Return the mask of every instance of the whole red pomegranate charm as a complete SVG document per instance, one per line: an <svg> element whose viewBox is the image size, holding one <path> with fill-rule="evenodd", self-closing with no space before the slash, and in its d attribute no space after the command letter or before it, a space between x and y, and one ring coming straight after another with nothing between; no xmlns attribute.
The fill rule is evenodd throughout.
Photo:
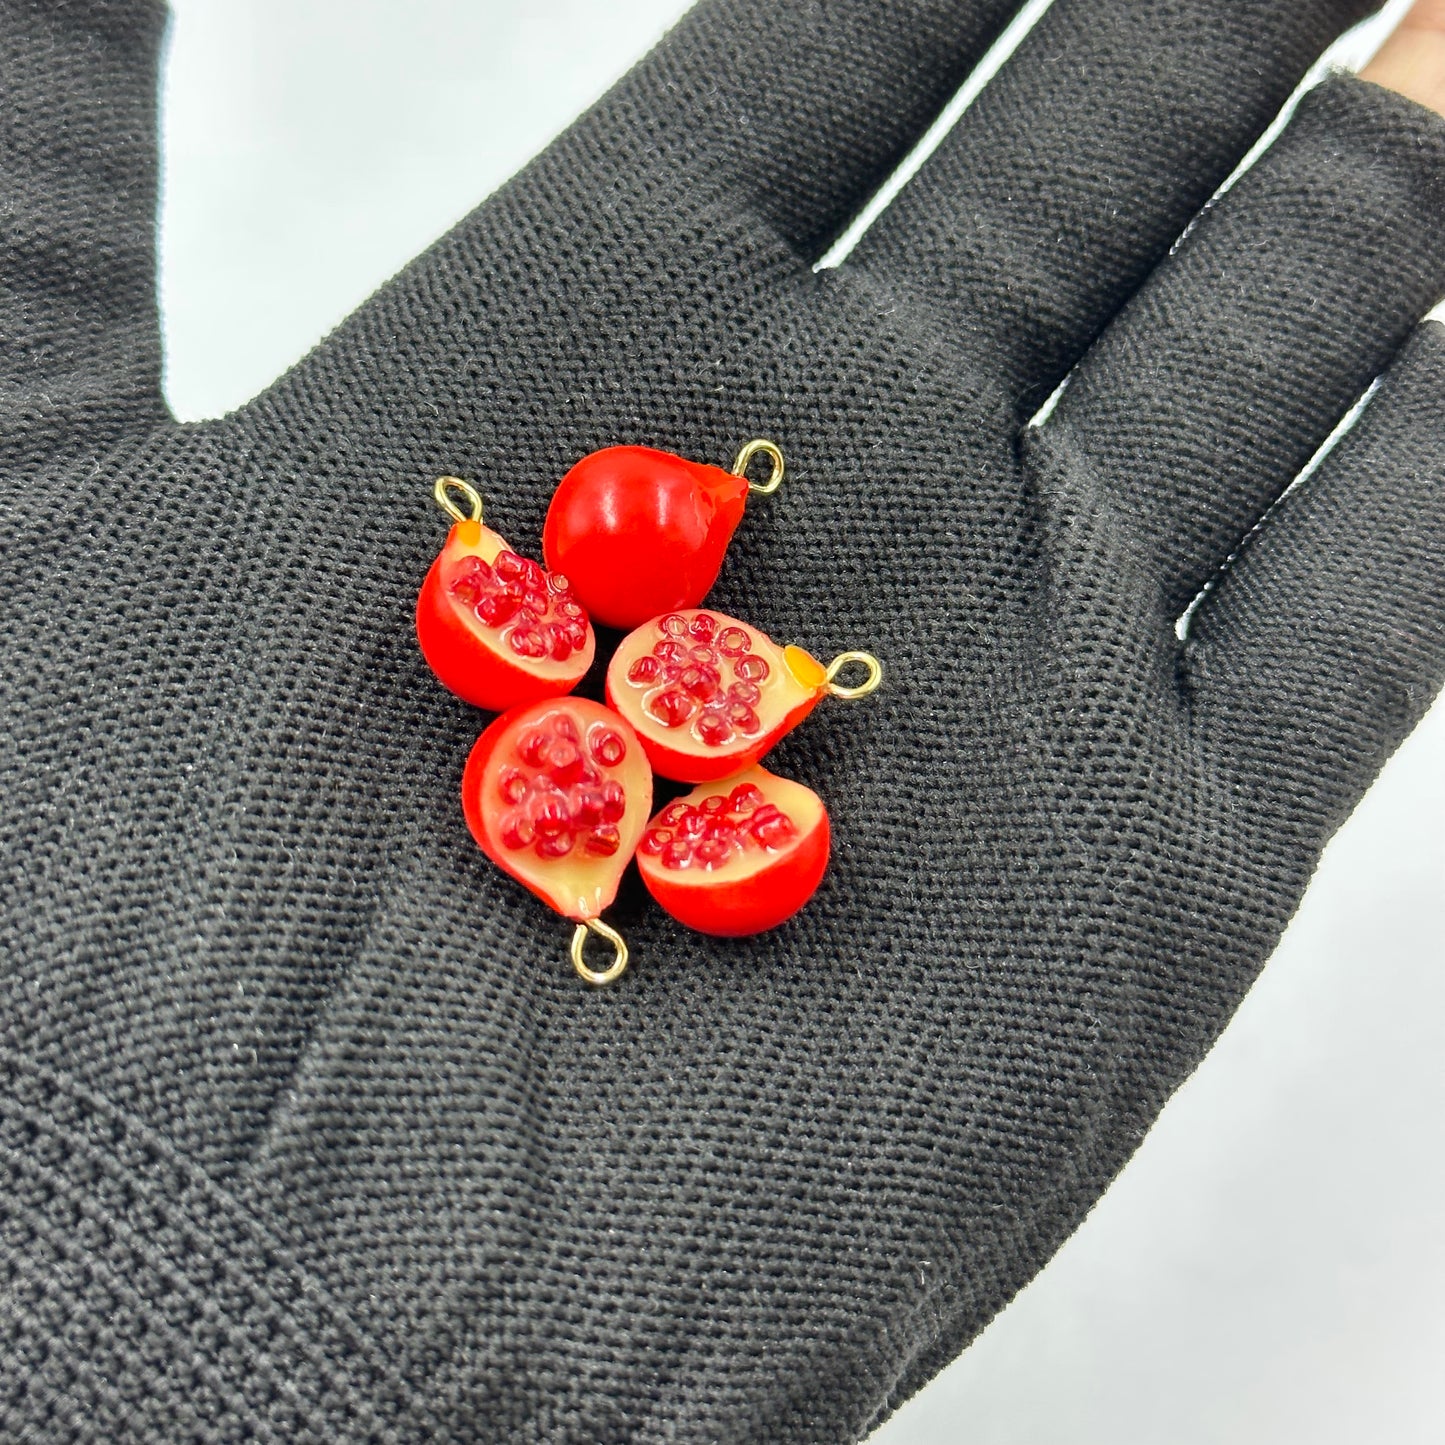
<svg viewBox="0 0 1445 1445"><path fill-rule="evenodd" d="M652 777L642 748L629 725L598 702L566 696L515 707L492 722L472 748L462 778L462 805L468 827L485 854L560 914L578 922L570 951L577 973L594 985L613 981L626 967L628 956L624 940L598 917L614 898L621 877L645 829L652 798ZM586 964L583 952L589 930L613 944L614 960L608 968L596 971Z"/></svg>
<svg viewBox="0 0 1445 1445"><path fill-rule="evenodd" d="M519 703L569 693L587 671L595 655L595 637L589 620L566 578L511 550L498 534L483 526L481 497L467 482L444 476L434 486L437 500L455 521L422 586L416 608L416 631L421 650L438 679L455 694L477 706L498 712ZM465 514L451 498L452 491L463 493L471 507Z"/></svg>
<svg viewBox="0 0 1445 1445"><path fill-rule="evenodd" d="M799 646L780 647L759 630L719 613L695 609L667 613L632 631L619 645L608 668L606 689L609 705L634 727L656 774L691 784L727 777L754 764L827 695L850 699L870 694L881 683L882 665L868 652L845 652L825 666ZM854 663L866 669L864 680L853 687L835 681L840 670Z"/></svg>
<svg viewBox="0 0 1445 1445"><path fill-rule="evenodd" d="M719 783L707 783L664 807L649 825L638 848L638 866L645 885L662 908L687 927L717 936L745 936L777 926L798 911L815 892L826 870L830 846L830 821L821 799L807 787L756 767Z"/></svg>
<svg viewBox="0 0 1445 1445"><path fill-rule="evenodd" d="M568 471L554 493L544 526L543 549L548 566L570 578L579 600L598 622L628 630L664 612L699 605L716 579L730 540L743 515L749 492L773 493L785 475L782 454L774 443L755 439L741 449L730 472L647 447L617 446L590 453ZM761 452L773 465L767 482L751 483L748 465Z"/></svg>

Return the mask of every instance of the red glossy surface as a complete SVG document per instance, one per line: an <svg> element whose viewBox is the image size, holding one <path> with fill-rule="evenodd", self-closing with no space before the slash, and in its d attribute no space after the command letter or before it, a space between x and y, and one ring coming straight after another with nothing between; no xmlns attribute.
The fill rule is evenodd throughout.
<svg viewBox="0 0 1445 1445"><path fill-rule="evenodd" d="M567 575L580 601L596 621L617 628L632 628L664 611L698 605L716 580L729 542L743 514L749 487L746 478L657 449L625 446L602 449L583 458L561 479L551 502L543 531L543 547L548 566Z"/></svg>
<svg viewBox="0 0 1445 1445"><path fill-rule="evenodd" d="M474 521L456 522L420 590L416 611L416 632L422 652L438 679L458 696L479 707L499 711L519 703L569 693L589 668L595 654L595 636L584 611L558 577L546 575L535 562L515 556L500 536Z"/></svg>
<svg viewBox="0 0 1445 1445"><path fill-rule="evenodd" d="M706 783L660 810L643 835L637 854L641 878L660 906L685 926L716 936L743 936L772 928L796 913L815 892L825 872L830 852L830 825L824 804L809 788L756 767L718 783Z"/></svg>
<svg viewBox="0 0 1445 1445"><path fill-rule="evenodd" d="M632 729L613 712L588 699L564 697L516 707L502 714L482 734L469 755L462 781L462 807L469 828L486 855L562 915L579 921L597 917L614 899L619 881L643 833L652 798L652 777L643 751Z"/></svg>

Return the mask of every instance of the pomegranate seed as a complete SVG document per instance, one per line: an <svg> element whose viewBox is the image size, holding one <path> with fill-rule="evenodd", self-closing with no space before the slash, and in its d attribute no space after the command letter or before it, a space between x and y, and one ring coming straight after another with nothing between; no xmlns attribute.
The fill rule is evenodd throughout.
<svg viewBox="0 0 1445 1445"><path fill-rule="evenodd" d="M693 851L692 844L676 839L664 846L661 856L663 866L673 869L680 869L685 867L691 862Z"/></svg>
<svg viewBox="0 0 1445 1445"><path fill-rule="evenodd" d="M545 572L541 565L531 558L521 557L520 577L529 591L546 591Z"/></svg>
<svg viewBox="0 0 1445 1445"><path fill-rule="evenodd" d="M614 780L608 780L601 788L603 822L614 823L620 821L626 811L626 794L621 784Z"/></svg>
<svg viewBox="0 0 1445 1445"><path fill-rule="evenodd" d="M550 836L539 836L535 846L536 852L540 857L554 859L563 857L571 851L574 839L569 832Z"/></svg>
<svg viewBox="0 0 1445 1445"><path fill-rule="evenodd" d="M617 852L620 847L620 834L618 829L611 825L602 825L592 830L585 840L585 851L600 856L611 856Z"/></svg>
<svg viewBox="0 0 1445 1445"><path fill-rule="evenodd" d="M451 588L452 595L461 606L472 607L483 597L483 587L474 576L461 576L454 581Z"/></svg>
<svg viewBox="0 0 1445 1445"><path fill-rule="evenodd" d="M690 635L701 642L710 642L714 635L716 630L716 619L710 614L703 612L699 612L691 620L687 628Z"/></svg>
<svg viewBox="0 0 1445 1445"><path fill-rule="evenodd" d="M689 805L679 799L671 803L660 813L658 821L659 825L667 827L675 827L685 818L691 815L694 811Z"/></svg>
<svg viewBox="0 0 1445 1445"><path fill-rule="evenodd" d="M563 661L570 656L573 648L568 631L563 624L548 624L546 631L550 655L555 661Z"/></svg>
<svg viewBox="0 0 1445 1445"><path fill-rule="evenodd" d="M533 821L538 837L555 837L571 831L566 800L557 796L545 799L533 809Z"/></svg>
<svg viewBox="0 0 1445 1445"><path fill-rule="evenodd" d="M550 600L544 591L528 591L524 598L526 610L532 613L539 620L548 614L550 607Z"/></svg>
<svg viewBox="0 0 1445 1445"><path fill-rule="evenodd" d="M766 679L770 672L770 666L764 658L754 655L748 655L739 658L734 664L734 672L737 678L747 682L760 683Z"/></svg>
<svg viewBox="0 0 1445 1445"><path fill-rule="evenodd" d="M703 834L704 838L719 840L730 843L736 840L737 832L732 822L725 817L717 816L707 820Z"/></svg>
<svg viewBox="0 0 1445 1445"><path fill-rule="evenodd" d="M695 852L696 861L704 867L710 869L715 868L726 862L731 855L733 850L729 842L720 838L708 838L698 843Z"/></svg>
<svg viewBox="0 0 1445 1445"><path fill-rule="evenodd" d="M541 766L553 739L549 734L539 729L535 729L525 734L519 741L517 752L522 762L534 768Z"/></svg>
<svg viewBox="0 0 1445 1445"><path fill-rule="evenodd" d="M513 650L522 656L535 659L544 657L548 650L547 641L535 627L521 626L512 631L509 636L509 641Z"/></svg>
<svg viewBox="0 0 1445 1445"><path fill-rule="evenodd" d="M727 657L737 657L750 651L752 640L750 636L742 627L730 626L719 632L716 641L717 649Z"/></svg>
<svg viewBox="0 0 1445 1445"><path fill-rule="evenodd" d="M569 644L574 651L580 651L586 645L587 633L585 622L574 619L569 619L557 626L564 627Z"/></svg>
<svg viewBox="0 0 1445 1445"><path fill-rule="evenodd" d="M535 628L540 620L538 613L526 606L521 606L516 614L515 619L518 629Z"/></svg>
<svg viewBox="0 0 1445 1445"><path fill-rule="evenodd" d="M649 696L645 705L649 713L666 727L672 728L683 726L697 711L697 703L679 687L673 686Z"/></svg>
<svg viewBox="0 0 1445 1445"><path fill-rule="evenodd" d="M468 553L458 560L455 566L453 575L457 577L474 576L486 565L480 557L473 553Z"/></svg>
<svg viewBox="0 0 1445 1445"><path fill-rule="evenodd" d="M727 716L733 727L747 735L755 734L760 728L760 721L756 712L745 704L734 702L729 706Z"/></svg>
<svg viewBox="0 0 1445 1445"><path fill-rule="evenodd" d="M732 727L726 718L715 712L707 712L700 718L697 727L697 733L701 741L711 746L721 746L732 740L733 734Z"/></svg>
<svg viewBox="0 0 1445 1445"><path fill-rule="evenodd" d="M678 679L680 686L697 698L704 700L711 698L720 690L720 676L715 668L698 664L694 664L683 669Z"/></svg>
<svg viewBox="0 0 1445 1445"><path fill-rule="evenodd" d="M715 665L719 659L719 655L715 649L705 645L700 644L690 648L690 657L695 663L711 666Z"/></svg>
<svg viewBox="0 0 1445 1445"><path fill-rule="evenodd" d="M528 782L524 773L514 767L503 767L498 774L499 793L504 801L512 805L521 802L528 792Z"/></svg>
<svg viewBox="0 0 1445 1445"><path fill-rule="evenodd" d="M504 814L500 821L499 830L503 842L506 847L513 850L524 848L531 844L535 835L535 829L532 822L519 807Z"/></svg>
<svg viewBox="0 0 1445 1445"><path fill-rule="evenodd" d="M556 594L565 595L571 591L571 586L568 578L563 574L549 571L546 575L546 582L549 589Z"/></svg>
<svg viewBox="0 0 1445 1445"><path fill-rule="evenodd" d="M552 728L555 734L575 744L580 743L580 733L577 725L573 718L566 712L559 712L552 717Z"/></svg>
<svg viewBox="0 0 1445 1445"><path fill-rule="evenodd" d="M523 558L507 549L498 553L493 563L494 571L499 578L506 582L518 580L523 576Z"/></svg>
<svg viewBox="0 0 1445 1445"><path fill-rule="evenodd" d="M582 620L585 615L582 606L567 598L558 601L555 606L556 613L561 617L573 620Z"/></svg>
<svg viewBox="0 0 1445 1445"><path fill-rule="evenodd" d="M754 683L745 681L731 683L727 694L730 700L751 706L756 704L761 698L761 689Z"/></svg>
<svg viewBox="0 0 1445 1445"><path fill-rule="evenodd" d="M659 827L655 827L648 830L644 835L639 845L639 851L652 856L658 855L672 839L671 831Z"/></svg>
<svg viewBox="0 0 1445 1445"><path fill-rule="evenodd" d="M700 811L705 814L716 814L725 810L728 805L728 798L722 795L713 795L704 799L699 805Z"/></svg>
<svg viewBox="0 0 1445 1445"><path fill-rule="evenodd" d="M627 678L630 683L639 686L647 686L659 679L662 672L662 665L655 656L647 655L637 659L628 670Z"/></svg>
<svg viewBox="0 0 1445 1445"><path fill-rule="evenodd" d="M728 799L730 812L740 814L749 813L763 805L765 800L762 792L755 784L741 784L734 788Z"/></svg>
<svg viewBox="0 0 1445 1445"><path fill-rule="evenodd" d="M612 729L604 728L595 728L589 736L589 745L592 756L600 764L607 767L614 767L622 762L626 755L626 744L622 737Z"/></svg>
<svg viewBox="0 0 1445 1445"><path fill-rule="evenodd" d="M688 842L695 842L706 834L708 823L701 813L693 809L689 809L687 815L678 821L675 827L676 838Z"/></svg>
<svg viewBox="0 0 1445 1445"><path fill-rule="evenodd" d="M572 822L579 827L591 827L601 822L603 818L603 800L600 790L583 786L573 789L569 799L569 812Z"/></svg>
<svg viewBox="0 0 1445 1445"><path fill-rule="evenodd" d="M481 621L493 626L501 626L514 618L520 606L520 600L508 592L493 592L481 598L473 610Z"/></svg>
<svg viewBox="0 0 1445 1445"><path fill-rule="evenodd" d="M551 778L564 787L574 783L580 778L584 762L583 755L576 744L564 738L558 738L552 742L547 757L547 772Z"/></svg>
<svg viewBox="0 0 1445 1445"><path fill-rule="evenodd" d="M669 638L658 642L653 649L653 654L662 664L682 664L688 661L688 650L681 643Z"/></svg>
<svg viewBox="0 0 1445 1445"><path fill-rule="evenodd" d="M676 613L664 615L659 621L658 626L661 633L668 637L677 638L685 635L688 630L688 619L681 615Z"/></svg>
<svg viewBox="0 0 1445 1445"><path fill-rule="evenodd" d="M797 830L790 818L779 810L773 816L765 817L755 816L750 828L753 837L765 848L774 849L780 847L796 835Z"/></svg>

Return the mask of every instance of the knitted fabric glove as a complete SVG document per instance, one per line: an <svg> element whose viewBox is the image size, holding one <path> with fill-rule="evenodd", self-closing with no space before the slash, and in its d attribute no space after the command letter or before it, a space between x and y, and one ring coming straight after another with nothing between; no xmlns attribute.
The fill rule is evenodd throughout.
<svg viewBox="0 0 1445 1445"><path fill-rule="evenodd" d="M1439 688L1445 668L1445 329L1416 323L1445 289L1445 123L1391 93L1345 77L1320 86L1264 159L1172 245L1362 0L1061 0L840 269L810 266L917 138L1009 17L996 0L708 0L570 131L266 393L226 420L182 427L163 410L153 286L155 7L116 0L0 0L0 601L0 1439L45 1442L854 1441L950 1360L1070 1233L1230 1016L1295 907L1322 846ZM718 463L758 433L784 445L789 484L746 518L711 600L814 653L867 645L888 670L870 703L823 709L772 756L830 804L838 847L822 891L792 923L727 943L684 932L632 888L613 912L636 962L615 988L588 990L565 963L566 924L480 857L459 814L459 770L485 719L433 682L412 637L412 600L442 535L429 484L440 471L475 478L504 534L533 553L552 485L575 458L607 443L650 443ZM1385 378L1361 420L1302 486L1280 495L1373 378ZM1026 422L1071 368L1071 383L1045 424Z"/></svg>

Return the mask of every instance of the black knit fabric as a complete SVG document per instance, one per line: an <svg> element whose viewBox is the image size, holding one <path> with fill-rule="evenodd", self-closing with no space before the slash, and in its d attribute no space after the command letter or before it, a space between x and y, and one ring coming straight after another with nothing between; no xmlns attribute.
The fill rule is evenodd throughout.
<svg viewBox="0 0 1445 1445"><path fill-rule="evenodd" d="M1296 905L1322 846L1440 686L1445 668L1445 328L1416 322L1445 290L1445 121L1347 77L1322 85L1259 166L1170 248L1360 0L1063 0L839 271L810 265L917 137L1009 16L991 0L711 0L572 129L264 395L224 421L181 427L162 409L153 287L155 7L116 0L0 0L0 950L0 1440L7 1442L835 1442L856 1440L954 1356L1070 1233L1230 1016ZM886 661L887 688L865 704L823 706L773 757L830 804L837 853L815 902L775 932L723 943L680 930L629 885L612 913L636 960L617 987L590 991L565 962L568 926L476 853L457 806L461 763L485 719L433 682L411 635L414 593L443 534L429 484L443 470L477 479L496 527L534 554L551 486L587 450L634 441L721 463L754 434L783 444L789 481L749 510L713 596L717 605L820 654L865 645ZM1272 505L1372 377L1387 375L1361 422L1303 485ZM1052 419L1029 430L1024 419L1082 357ZM1211 580L1181 642L1175 620Z"/></svg>

